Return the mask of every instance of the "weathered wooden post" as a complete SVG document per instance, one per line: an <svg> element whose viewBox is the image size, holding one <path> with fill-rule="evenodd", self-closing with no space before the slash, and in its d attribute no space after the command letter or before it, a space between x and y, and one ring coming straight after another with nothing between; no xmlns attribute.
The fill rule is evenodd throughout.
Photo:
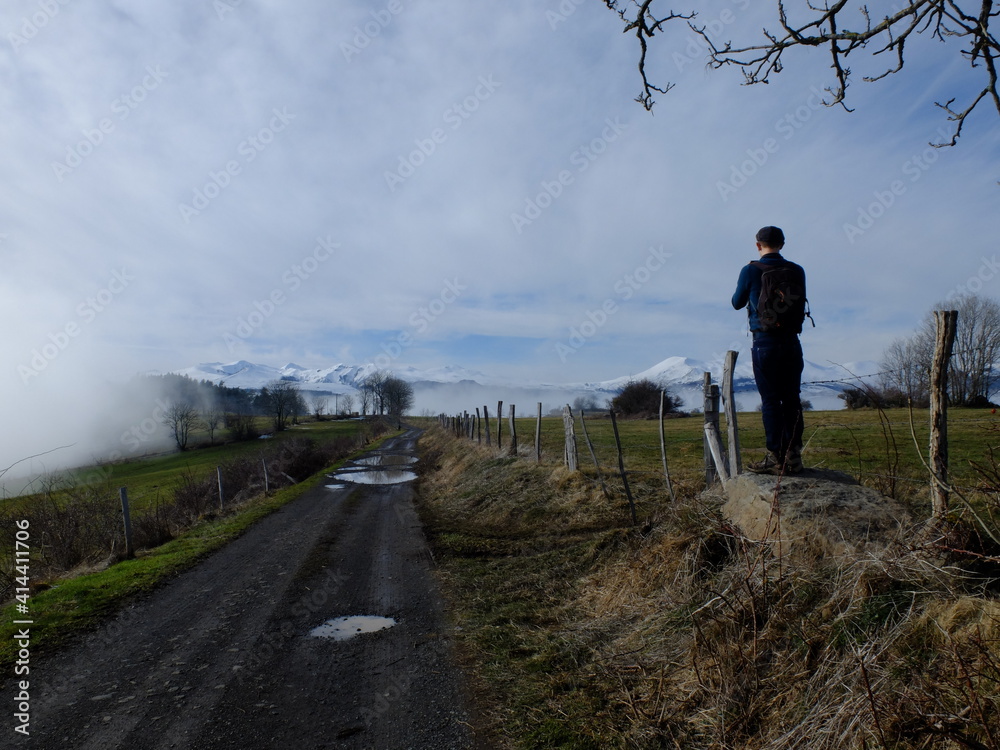
<svg viewBox="0 0 1000 750"><path fill-rule="evenodd" d="M619 468L627 498L629 503L632 522L634 526L637 522L637 515L633 497L631 493L626 474L623 461L623 454L614 409L609 410L612 422L618 455L618 462Z"/></svg>
<svg viewBox="0 0 1000 750"><path fill-rule="evenodd" d="M266 459L262 458L262 463L264 480L265 490L265 495L269 495L269 476L267 468Z"/></svg>
<svg viewBox="0 0 1000 750"><path fill-rule="evenodd" d="M704 404L705 434L703 447L705 468L706 485L711 487L718 478L715 461L713 457L709 439L710 425L714 427L715 433L718 434L719 422L719 389L717 385L713 384L710 372L704 372Z"/></svg>
<svg viewBox="0 0 1000 750"><path fill-rule="evenodd" d="M676 502L676 497L673 489L668 466L665 444L664 416L665 408L665 390L661 390L660 406L659 413L659 426L662 461L666 484L672 502Z"/></svg>
<svg viewBox="0 0 1000 750"><path fill-rule="evenodd" d="M125 544L126 544L125 553L126 558L130 559L134 557L134 550L129 505L126 487L120 487L120 498L122 507L124 522Z"/></svg>
<svg viewBox="0 0 1000 750"><path fill-rule="evenodd" d="M726 354L723 373L722 395L727 424L728 462L728 469L731 476L742 474L741 452L739 439L736 408L734 396L734 372L738 355L737 351L729 350Z"/></svg>
<svg viewBox="0 0 1000 750"><path fill-rule="evenodd" d="M489 446L491 445L491 430L489 420L488 411L488 407L484 405L483 409L484 419L484 423L486 438L486 445Z"/></svg>
<svg viewBox="0 0 1000 750"><path fill-rule="evenodd" d="M936 326L936 342L930 377L930 456L932 504L932 516L937 519L944 519L948 511L948 454L947 431L948 371L957 325L957 311L934 311Z"/></svg>
<svg viewBox="0 0 1000 750"><path fill-rule="evenodd" d="M477 441L480 445L482 442L482 427L480 411L478 407L476 407L476 419Z"/></svg>
<svg viewBox="0 0 1000 750"><path fill-rule="evenodd" d="M729 476L726 464L727 463L718 428L718 424L714 422L706 422L704 426L706 440L716 471L717 476L723 484L729 481Z"/></svg>
<svg viewBox="0 0 1000 750"><path fill-rule="evenodd" d="M220 507L220 511L224 510L224 498L223 483L221 471L221 466L217 466L217 472L219 495Z"/></svg>
<svg viewBox="0 0 1000 750"><path fill-rule="evenodd" d="M498 401L497 410L497 445L498 451L502 449L502 401Z"/></svg>
<svg viewBox="0 0 1000 750"><path fill-rule="evenodd" d="M518 452L517 436L515 418L515 405L511 404L509 408L509 420L510 442L508 450L508 454L512 456L516 456Z"/></svg>
<svg viewBox="0 0 1000 750"><path fill-rule="evenodd" d="M536 462L541 462L541 430L542 410L543 406L541 402L537 402L537 412L535 436L535 450Z"/></svg>
<svg viewBox="0 0 1000 750"><path fill-rule="evenodd" d="M565 405L563 411L563 416L565 436L564 458L564 462L570 471L577 471L578 467L578 458L575 434L575 429L573 417L570 405Z"/></svg>

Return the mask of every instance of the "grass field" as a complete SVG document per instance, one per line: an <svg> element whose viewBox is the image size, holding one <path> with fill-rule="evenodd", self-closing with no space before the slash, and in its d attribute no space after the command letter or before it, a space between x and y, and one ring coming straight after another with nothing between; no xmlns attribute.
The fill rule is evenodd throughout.
<svg viewBox="0 0 1000 750"><path fill-rule="evenodd" d="M216 467L239 458L256 458L290 440L305 437L320 441L357 435L363 423L351 420L328 420L324 421L307 421L267 438L242 442L224 443L217 437L217 445L209 445L207 435L193 433L191 443L195 448L183 451L119 462L84 467L40 478L38 484L50 483L54 486L80 484L103 485L109 493L117 495L118 488L124 486L128 488L130 503L137 510L166 497L186 474L206 475L214 471ZM37 500L37 495L26 495L0 501L0 506L12 509L27 507ZM264 433L271 421L260 417L258 426Z"/></svg>
<svg viewBox="0 0 1000 750"><path fill-rule="evenodd" d="M929 415L927 410L914 410L912 414L903 408L882 412L866 410L805 413L804 460L807 466L844 471L887 494L905 498L925 492L929 479L923 463L927 457L929 438ZM981 478L969 461L983 462L988 446L1000 447L1000 417L987 410L951 409L949 413L949 450L953 482L969 492L979 486ZM673 477L685 485L704 477L703 416L665 419L664 430L668 467ZM658 420L618 420L625 469L632 475L656 477L663 474ZM601 469L608 474L617 471L617 453L610 419L603 412L585 418ZM759 412L737 414L738 429L744 463L762 457L764 438ZM564 448L563 419L547 417L542 419L541 439L543 464L561 464ZM534 455L535 419L516 419L520 455ZM576 425L579 465L586 474L596 474L577 415ZM509 445L509 422L505 419L502 425L502 442ZM492 440L495 447L497 423L491 418Z"/></svg>

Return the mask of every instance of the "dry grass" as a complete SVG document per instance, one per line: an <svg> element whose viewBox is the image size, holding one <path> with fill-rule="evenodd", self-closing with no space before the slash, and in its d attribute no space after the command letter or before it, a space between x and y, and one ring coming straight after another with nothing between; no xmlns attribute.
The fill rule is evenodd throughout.
<svg viewBox="0 0 1000 750"><path fill-rule="evenodd" d="M661 482L634 485L642 523L632 528L618 488L609 501L593 479L553 466L506 458L433 429L422 443L430 470L421 481L422 514L470 656L488 689L486 699L498 743L507 747L756 749L965 748L1000 750L1000 609L996 566L989 559L950 552L979 538L960 524L905 537L834 563L820 552L778 561L767 547L747 540L719 514L721 500L694 491L698 479L682 475L678 504L670 506Z"/></svg>

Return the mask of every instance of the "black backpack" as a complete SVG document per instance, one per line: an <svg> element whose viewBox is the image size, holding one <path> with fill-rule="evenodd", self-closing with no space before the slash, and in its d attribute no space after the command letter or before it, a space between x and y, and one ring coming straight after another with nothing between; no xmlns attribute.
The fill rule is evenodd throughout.
<svg viewBox="0 0 1000 750"><path fill-rule="evenodd" d="M756 308L761 330L765 332L800 333L807 315L815 328L815 324L810 314L805 293L804 275L800 268L788 261L778 265L750 261L752 265L762 270L761 289Z"/></svg>

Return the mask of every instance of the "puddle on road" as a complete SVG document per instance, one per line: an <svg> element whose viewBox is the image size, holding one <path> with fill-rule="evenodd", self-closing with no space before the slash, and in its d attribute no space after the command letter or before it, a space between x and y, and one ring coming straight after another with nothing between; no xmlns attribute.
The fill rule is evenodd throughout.
<svg viewBox="0 0 1000 750"><path fill-rule="evenodd" d="M341 641L366 633L376 632L390 628L397 624L395 620L391 618L372 616L346 616L333 619L311 630L310 635L316 637L330 638Z"/></svg>
<svg viewBox="0 0 1000 750"><path fill-rule="evenodd" d="M409 468L419 460L415 456L378 453L357 459L348 466L330 476L334 481L370 485L389 485L405 483L415 480L418 476Z"/></svg>
<svg viewBox="0 0 1000 750"><path fill-rule="evenodd" d="M342 470L332 477L342 482L371 485L384 485L399 484L415 480L417 476L415 472L395 469L388 470Z"/></svg>
<svg viewBox="0 0 1000 750"><path fill-rule="evenodd" d="M345 489L347 485L343 484L329 484L324 486L328 489L335 490Z"/></svg>
<svg viewBox="0 0 1000 750"><path fill-rule="evenodd" d="M363 466L390 467L397 467L408 466L416 463L418 459L413 456L389 454L379 454L375 455L363 457L353 461L354 464Z"/></svg>

